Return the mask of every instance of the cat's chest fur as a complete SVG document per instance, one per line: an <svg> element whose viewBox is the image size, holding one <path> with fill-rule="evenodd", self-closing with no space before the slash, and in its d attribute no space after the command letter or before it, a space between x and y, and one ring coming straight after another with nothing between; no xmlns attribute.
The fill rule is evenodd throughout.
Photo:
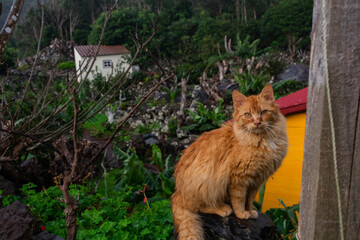
<svg viewBox="0 0 360 240"><path fill-rule="evenodd" d="M282 141L281 137L277 142L272 139L268 138L256 138L252 139L247 139L246 144L239 143L237 150L238 154L234 155L233 160L233 169L232 167L230 175L234 176L240 180L244 178L248 179L248 181L253 183L266 181L268 177L272 175L277 169L281 164L283 158L286 153L284 150L284 145L283 147L281 143Z"/></svg>

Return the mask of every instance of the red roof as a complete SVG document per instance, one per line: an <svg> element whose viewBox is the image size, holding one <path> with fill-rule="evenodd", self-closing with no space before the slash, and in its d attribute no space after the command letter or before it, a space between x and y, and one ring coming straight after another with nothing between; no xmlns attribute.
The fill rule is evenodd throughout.
<svg viewBox="0 0 360 240"><path fill-rule="evenodd" d="M127 54L131 52L128 49L121 45L101 45L99 49L98 56L111 55ZM76 51L78 52L81 57L86 57L93 56L95 53L97 49L97 45L85 45L81 46L75 46Z"/></svg>
<svg viewBox="0 0 360 240"><path fill-rule="evenodd" d="M308 87L283 97L277 100L276 102L279 106L280 112L284 115L292 114L293 113L302 112L306 111L307 95L308 91Z"/></svg>

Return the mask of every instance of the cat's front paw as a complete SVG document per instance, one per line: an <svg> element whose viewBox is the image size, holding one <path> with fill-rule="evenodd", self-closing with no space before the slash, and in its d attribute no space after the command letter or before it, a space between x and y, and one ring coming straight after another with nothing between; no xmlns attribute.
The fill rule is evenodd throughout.
<svg viewBox="0 0 360 240"><path fill-rule="evenodd" d="M247 219L251 218L251 213L248 211L245 211L241 212L235 212L235 215L240 219Z"/></svg>
<svg viewBox="0 0 360 240"><path fill-rule="evenodd" d="M222 217L226 217L230 215L231 215L232 211L233 212L232 208L228 205L223 205L219 210L219 214L217 215L220 215Z"/></svg>
<svg viewBox="0 0 360 240"><path fill-rule="evenodd" d="M257 218L258 216L258 212L254 210L251 210L249 211L251 216L249 217L252 218Z"/></svg>

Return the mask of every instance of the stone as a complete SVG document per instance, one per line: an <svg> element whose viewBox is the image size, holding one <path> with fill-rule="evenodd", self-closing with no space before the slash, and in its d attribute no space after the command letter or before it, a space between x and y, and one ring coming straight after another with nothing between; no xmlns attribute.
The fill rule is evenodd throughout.
<svg viewBox="0 0 360 240"><path fill-rule="evenodd" d="M139 126L141 125L142 126L145 124L139 119L135 120L137 121L131 122L130 127L130 128L135 129Z"/></svg>
<svg viewBox="0 0 360 240"><path fill-rule="evenodd" d="M145 139L145 144L148 145L157 144L155 145L159 144L159 140L158 140L157 136L156 136L153 134L144 134L143 137L144 141Z"/></svg>
<svg viewBox="0 0 360 240"><path fill-rule="evenodd" d="M177 129L176 132L177 137L180 139L187 137L187 135L183 130L179 129Z"/></svg>
<svg viewBox="0 0 360 240"><path fill-rule="evenodd" d="M159 144L159 142L157 138L149 138L145 140L145 142L148 146L149 145L155 144L155 145Z"/></svg>
<svg viewBox="0 0 360 240"><path fill-rule="evenodd" d="M161 99L168 101L170 100L166 92L162 91L160 92L155 92L154 96L155 95L153 99L156 101L163 100Z"/></svg>
<svg viewBox="0 0 360 240"><path fill-rule="evenodd" d="M233 82L230 80L226 79L222 79L221 81L220 79L220 83L221 84L217 85L218 92L221 97L224 98L228 95L231 95L232 91L240 89L238 84Z"/></svg>
<svg viewBox="0 0 360 240"><path fill-rule="evenodd" d="M233 214L228 217L223 218L215 214L211 214L199 213L201 217L203 223L203 227L205 235L205 240L274 240L281 239L281 236L276 227L270 218L270 217L263 213L259 213L258 219L239 219ZM176 233L174 233L174 239L177 239Z"/></svg>
<svg viewBox="0 0 360 240"><path fill-rule="evenodd" d="M14 195L16 191L16 186L12 181L5 179L1 174L0 176L0 188L3 192L3 195Z"/></svg>
<svg viewBox="0 0 360 240"><path fill-rule="evenodd" d="M17 200L10 205L0 209L0 239L23 240L28 240L33 239L32 237L42 231L40 222L34 217L32 216L31 211L28 206L24 204Z"/></svg>
<svg viewBox="0 0 360 240"><path fill-rule="evenodd" d="M192 100L193 98L192 104L192 106L195 101L200 102L203 104L207 103L208 101L208 94L202 88L200 85L196 85L194 88L194 89L191 94Z"/></svg>
<svg viewBox="0 0 360 240"><path fill-rule="evenodd" d="M274 82L277 82L287 80L295 80L301 82L307 83L309 78L309 66L302 64L293 64L295 65L291 65L285 68L284 71L275 78Z"/></svg>

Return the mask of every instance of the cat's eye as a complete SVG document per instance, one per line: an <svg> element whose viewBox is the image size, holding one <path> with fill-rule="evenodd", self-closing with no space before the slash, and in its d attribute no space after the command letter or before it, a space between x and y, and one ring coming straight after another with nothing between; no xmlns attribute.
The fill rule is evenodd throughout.
<svg viewBox="0 0 360 240"><path fill-rule="evenodd" d="M260 113L260 115L264 115L269 111L267 110L262 110Z"/></svg>
<svg viewBox="0 0 360 240"><path fill-rule="evenodd" d="M244 116L248 118L250 118L252 116L251 113L245 113Z"/></svg>

